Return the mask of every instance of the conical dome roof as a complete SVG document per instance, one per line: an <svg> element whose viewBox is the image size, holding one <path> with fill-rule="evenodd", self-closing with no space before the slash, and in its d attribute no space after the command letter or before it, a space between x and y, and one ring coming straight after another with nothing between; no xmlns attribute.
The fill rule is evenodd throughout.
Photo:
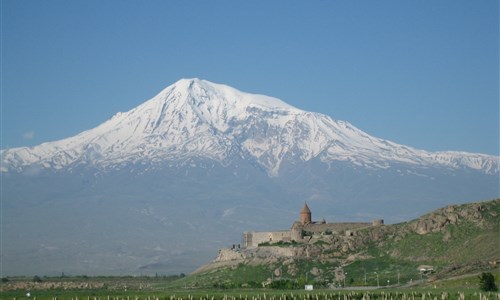
<svg viewBox="0 0 500 300"><path fill-rule="evenodd" d="M308 206L307 203L304 203L304 207L302 209L300 213L311 213L311 211Z"/></svg>

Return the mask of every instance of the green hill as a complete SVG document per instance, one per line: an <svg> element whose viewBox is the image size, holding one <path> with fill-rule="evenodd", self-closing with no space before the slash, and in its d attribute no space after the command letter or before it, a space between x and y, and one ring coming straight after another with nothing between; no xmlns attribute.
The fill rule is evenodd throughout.
<svg viewBox="0 0 500 300"><path fill-rule="evenodd" d="M315 235L303 243L285 243L265 244L253 249L221 249L217 258L209 264L202 267L189 276L172 283L172 287L206 288L268 287L286 288L301 287L307 282L319 287L346 286L367 286L408 285L423 284L462 275L495 270L500 260L500 198L490 201L450 206L442 208L411 221L392 225L368 227L346 233L337 233L325 232Z"/></svg>

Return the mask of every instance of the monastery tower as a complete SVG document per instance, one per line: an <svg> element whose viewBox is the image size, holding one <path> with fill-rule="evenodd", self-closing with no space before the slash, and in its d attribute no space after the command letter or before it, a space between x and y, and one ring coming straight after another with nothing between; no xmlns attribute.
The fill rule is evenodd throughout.
<svg viewBox="0 0 500 300"><path fill-rule="evenodd" d="M304 206L300 212L300 221L302 225L311 224L311 211L308 206L307 203L304 203Z"/></svg>

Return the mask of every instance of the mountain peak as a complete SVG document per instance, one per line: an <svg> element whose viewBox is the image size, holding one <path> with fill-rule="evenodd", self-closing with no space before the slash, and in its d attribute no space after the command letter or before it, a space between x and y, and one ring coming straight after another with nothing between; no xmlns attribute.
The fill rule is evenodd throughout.
<svg viewBox="0 0 500 300"><path fill-rule="evenodd" d="M184 90L188 91L189 90L195 85L200 85L204 83L204 81L198 78L183 78L166 88L174 87L180 90Z"/></svg>
<svg viewBox="0 0 500 300"><path fill-rule="evenodd" d="M248 107L258 107L262 109L302 111L276 98L258 94L243 92L227 85L215 83L197 78L185 78L178 81L172 85L164 89L164 92L168 93L169 91L174 90L187 93L190 96L199 100L221 101L233 108L245 109Z"/></svg>
<svg viewBox="0 0 500 300"><path fill-rule="evenodd" d="M96 127L69 138L32 147L0 150L4 227L16 230L4 230L5 252L1 262L12 275L53 272L70 267L69 273L82 274L90 269L99 274L152 271L172 271L180 265L191 266L195 260L208 260L214 249L234 241L241 231L287 226L292 219L289 208L305 201L330 219L339 221L347 216L353 221L383 218L390 222L399 221L441 203L498 197L499 157L457 152L429 152L415 149L371 136L347 122L335 120L325 115L303 111L272 97L244 93L228 86L199 79L182 79L166 88L153 98L126 112L120 113ZM20 231L25 239L19 239Z"/></svg>
<svg viewBox="0 0 500 300"><path fill-rule="evenodd" d="M373 137L346 122L336 121L325 115L300 110L276 98L263 95L246 93L229 86L195 78L180 80L161 91L158 95L129 111L117 115L95 128L63 140L47 143L35 147L1 150L2 172L21 171L34 165L50 169L62 169L77 165L90 165L102 168L112 168L117 165L141 162L147 164L197 157L212 159L227 164L235 156L255 162L272 176L278 176L282 161L305 162L317 157L324 163L329 164L333 161L345 161L361 166L385 168L394 163L433 166L439 165L455 169L466 167L489 173L499 173L498 157L450 152L433 153L415 149Z"/></svg>

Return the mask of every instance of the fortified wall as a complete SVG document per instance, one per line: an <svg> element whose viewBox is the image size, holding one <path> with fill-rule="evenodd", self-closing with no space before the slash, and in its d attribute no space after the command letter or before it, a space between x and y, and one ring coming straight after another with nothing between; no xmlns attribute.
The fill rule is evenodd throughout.
<svg viewBox="0 0 500 300"><path fill-rule="evenodd" d="M330 232L333 234L341 234L348 230L352 230L359 229L372 226L374 223L352 223L346 222L348 223L323 223L315 224L315 223L304 226L304 230L308 232L317 233Z"/></svg>
<svg viewBox="0 0 500 300"><path fill-rule="evenodd" d="M244 232L242 236L242 242L243 248L254 248L259 246L259 244L267 243L271 244L281 242L303 242L305 237L309 236L325 234L342 235L350 236L357 230L368 227L375 226L382 226L385 222L382 220L375 220L370 223L366 222L354 223L355 222L335 223L328 223L324 220L319 222L313 222L311 216L312 214L306 202L301 210L299 220L293 224L290 230L286 231L253 232Z"/></svg>
<svg viewBox="0 0 500 300"><path fill-rule="evenodd" d="M281 241L286 242L292 242L291 235L291 231L275 231L273 232L244 232L242 237L243 243L243 248L250 248L255 247L263 243L273 243Z"/></svg>

